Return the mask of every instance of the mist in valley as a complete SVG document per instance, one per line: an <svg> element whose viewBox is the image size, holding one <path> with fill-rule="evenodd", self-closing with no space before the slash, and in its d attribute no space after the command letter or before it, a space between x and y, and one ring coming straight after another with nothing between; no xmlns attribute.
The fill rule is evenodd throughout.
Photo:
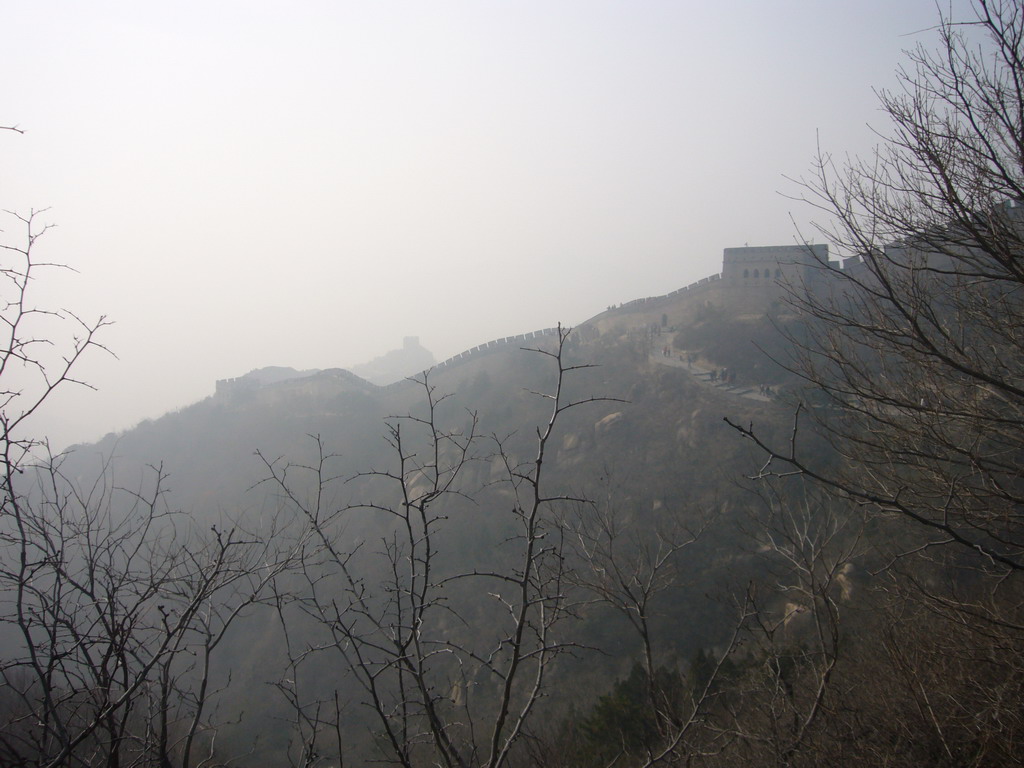
<svg viewBox="0 0 1024 768"><path fill-rule="evenodd" d="M110 1L49 11L17 3L0 33L5 69L0 112L0 286L0 764L45 766L528 766L965 765L1005 765L1018 758L1022 719L1020 339L1021 178L1021 3L1010 0L828 6L801 1L782 6L582 3L325 3L152 7Z"/></svg>

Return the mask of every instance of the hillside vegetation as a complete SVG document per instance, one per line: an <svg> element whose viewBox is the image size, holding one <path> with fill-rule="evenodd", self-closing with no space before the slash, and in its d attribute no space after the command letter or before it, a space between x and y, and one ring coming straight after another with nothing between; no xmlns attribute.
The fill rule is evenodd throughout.
<svg viewBox="0 0 1024 768"><path fill-rule="evenodd" d="M581 326L486 346L399 383L380 387L340 369L304 374L273 369L224 383L213 398L57 458L20 431L23 421L69 380L105 325L82 326L50 362L32 333L33 238L11 249L4 383L0 596L0 761L12 765L258 765L624 766L1013 765L1024 751L1024 433L1022 259L1024 252L1024 14L1019 3L977 0L974 25L939 20L939 52L912 51L900 92L878 95L894 129L875 158L838 167L823 155L805 190L834 224L820 232L845 261L831 265L825 247L728 249L720 278L611 309ZM6 364L38 374L34 387L8 384ZM765 266L766 253L795 256Z"/></svg>
<svg viewBox="0 0 1024 768"><path fill-rule="evenodd" d="M687 295L654 314L608 313L562 337L546 337L529 349L510 345L400 385L378 388L344 371L323 371L217 395L62 458L52 483L72 516L76 504L102 504L103 514L167 532L155 550L171 558L167 579L154 591L172 602L182 551L198 575L220 562L218 589L201 595L200 603L220 606L204 623L172 638L180 650L161 657L173 684L161 694L147 682L133 700L132 718L166 713L168 749L179 755L186 736L220 760L248 754L241 762L315 764L334 755L359 764L386 755L417 765L437 750L476 765L489 749L507 764L586 765L700 758L708 764L752 764L774 754L817 761L859 748L894 750L921 717L916 686L942 682L943 694L971 702L955 675L933 666L950 633L936 646L927 612L891 592L892 554L917 546L913 529L824 494L798 476L769 477L764 451L726 422L755 427L762 444L786 444L792 436L795 403L816 397L796 371L807 320L773 310L754 317L743 308ZM839 453L813 430L800 430L799 447L821 474L839 466ZM158 625L122 640L137 654L164 631ZM913 565L909 577L943 580L955 572ZM93 730L88 742L101 753L111 738ZM432 719L442 724L448 743L429 738ZM90 487L110 490L80 497L66 491ZM879 679L907 681L880 694ZM711 379L722 368L734 372L728 381ZM135 610L154 610L148 597Z"/></svg>

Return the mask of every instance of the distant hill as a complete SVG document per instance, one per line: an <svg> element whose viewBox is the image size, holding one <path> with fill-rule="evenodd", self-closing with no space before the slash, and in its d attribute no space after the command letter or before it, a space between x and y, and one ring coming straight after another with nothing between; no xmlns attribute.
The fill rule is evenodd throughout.
<svg viewBox="0 0 1024 768"><path fill-rule="evenodd" d="M567 364L583 366L567 377L564 396L577 401L609 397L565 412L553 437L545 466L551 495L594 498L614 507L635 531L654 531L670 523L697 531L710 519L718 521L674 566L679 576L652 617L664 658L689 659L700 649L719 645L731 618L727 595L744 587L757 567L748 545L737 540L735 521L744 519L752 499L741 483L743 471L756 463L752 447L723 422L723 415L747 424L755 419L767 437L788 430L787 410L775 402L749 395L767 380L777 389L786 385L785 374L762 355L752 341L781 354L785 345L768 316L780 314L758 296L753 306L720 279L710 279L685 290L612 308L574 329L565 352ZM355 504L388 502L373 483L373 473L394 472L394 434L387 431L386 418L408 414L425 418L425 384L434 387L437 422L446 429L466 429L476 413L479 434L501 439L510 462L529 462L535 453L537 431L547 419L549 402L535 393L551 392L557 372L549 355L559 337L551 329L486 343L433 367L433 356L412 337L399 349L351 371L266 368L218 384L216 395L91 446L77 446L62 466L66 474L88 484L108 459L113 485L130 488L144 485L148 466L161 466L168 476L169 501L204 528L231 520L263 520L288 510L288 502L266 484L266 461L292 466L298 479L319 461L317 438L337 483L300 485L301 495L322 496L324 507L335 510ZM509 496L493 483L499 465L482 453L464 469L458 497L444 513L450 521L435 539L445 572L496 567L514 534L508 527ZM581 642L602 647L604 656L587 656L585 666L568 659L557 673L565 691L603 691L613 679L627 675L635 660L635 641L621 616L594 608L582 612L575 630ZM275 670L263 655L278 652L273 625L249 627L225 655L237 669ZM284 715L264 693L273 680L266 671L238 677L237 694L259 702L244 727L283 720ZM347 515L341 547L381 541L391 523L389 517L364 510ZM711 382L707 370L731 365L741 376L732 386ZM324 670L319 679L324 686L338 684L334 671ZM470 616L483 596L465 596ZM403 437L414 452L415 422ZM552 707L565 700L555 694Z"/></svg>
<svg viewBox="0 0 1024 768"><path fill-rule="evenodd" d="M418 337L410 336L403 338L403 348L389 351L367 363L352 367L352 372L372 383L380 385L387 385L413 375L429 368L436 362L433 354L420 345Z"/></svg>
<svg viewBox="0 0 1024 768"><path fill-rule="evenodd" d="M544 405L527 392L545 390L550 374L550 361L528 349L550 347L556 335L552 329L489 342L438 364L416 337L406 337L403 346L354 369L301 370L279 367L260 368L233 379L217 381L216 395L93 445L74 447L76 475L87 477L81 456L117 455L119 472L138 473L143 465L160 463L171 472L176 504L186 509L239 509L264 502L247 498L245 491L260 478L254 450L283 457L301 450L309 435L320 435L331 449L344 457L344 471L354 473L384 459L383 417L411 412L422 400L423 390L407 379L430 371L430 384L440 392L452 394L458 409L477 411L488 433L532 435ZM671 487L692 483L679 493L696 499L696 487L718 487L707 471L682 472L668 461L692 463L691 448L710 439L701 461L725 465L724 451L736 449L720 419L727 414L754 414L762 421L773 412L769 404L747 400L709 385L690 371L656 365L655 351L670 348L675 357L685 353L703 368L727 366L741 374L740 385L771 384L776 390L786 382L785 372L759 351L767 348L773 357L782 356L785 345L768 316L780 316L759 294L751 300L749 286L713 277L663 296L639 300L608 309L572 331L572 355L580 362L599 366L570 380L576 391L613 396L630 401L613 408L603 403L566 420L565 450L558 453L578 481L601 474L601 463L610 463L622 474L643 473L645 494L658 487L663 471ZM614 427L595 433L595 423L620 411Z"/></svg>

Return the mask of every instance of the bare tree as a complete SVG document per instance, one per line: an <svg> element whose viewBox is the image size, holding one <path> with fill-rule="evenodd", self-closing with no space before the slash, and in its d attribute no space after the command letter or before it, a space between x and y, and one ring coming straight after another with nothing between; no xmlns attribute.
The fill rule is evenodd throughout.
<svg viewBox="0 0 1024 768"><path fill-rule="evenodd" d="M965 23L942 18L938 52L920 47L910 53L910 66L900 72L902 91L880 93L882 107L894 126L874 158L838 168L830 156L820 157L817 177L807 182L808 198L835 222L820 231L848 260L843 270L825 268L827 277L814 291L793 290L793 303L807 316L810 340L799 345L803 355L797 368L827 399L827 407L810 411L828 417L826 427L853 471L843 474L815 472L838 492L918 523L934 538L980 554L997 570L1023 569L1024 537L1020 514L1024 491L1019 477L1024 399L1019 377L1024 361L1021 286L1024 275L1021 207L1024 196L1024 123L1024 16L1017 2L975 2L976 19ZM798 459L787 447L774 451L778 460ZM802 461L800 471L815 473L814 465Z"/></svg>
<svg viewBox="0 0 1024 768"><path fill-rule="evenodd" d="M259 599L266 585L288 562L271 551L272 533L262 543L235 529L199 534L190 520L165 506L164 474L156 468L148 487L129 493L109 484L109 472L84 492L61 474L59 459L41 466L39 495L19 496L17 509L4 522L4 569L0 572L3 606L0 618L20 635L20 652L11 653L0 665L3 688L10 708L0 743L8 757L20 763L44 765L195 765L197 748L210 749L211 723L205 711L217 689L212 681L215 652L239 614Z"/></svg>
<svg viewBox="0 0 1024 768"><path fill-rule="evenodd" d="M827 215L819 231L846 260L841 270L822 264L820 276L792 289L791 302L806 322L792 369L809 383L812 397L798 409L791 442L772 445L750 426L733 425L769 453L762 475L800 474L871 515L874 543L889 561L887 589L915 606L909 614L929 613L961 643L955 656L986 659L984 664L947 664L948 677L911 673L922 653L890 643L890 661L919 702L944 699L987 700L994 668L1019 691L1022 680L1024 545L1024 406L1024 146L1024 8L1013 0L975 0L971 19L940 18L937 47L910 50L899 90L879 93L882 110L891 122L874 157L840 164L823 152L803 197ZM960 731L958 746L947 740L946 761L956 765L997 721L1002 738L1019 744L1020 708L1003 703L997 716ZM820 430L838 450L838 462L807 454L803 438L808 428Z"/></svg>
<svg viewBox="0 0 1024 768"><path fill-rule="evenodd" d="M406 766L428 763L454 767L507 765L546 688L552 661L571 647L559 633L559 625L573 611L558 505L583 501L568 494L547 491L546 472L550 441L564 412L606 398L570 396L567 387L570 374L588 367L567 362L568 330L560 329L552 347L540 346L529 351L552 362L552 387L536 394L548 404L547 421L537 429L534 458L524 464L516 461L503 439L478 435L476 414L464 413L458 427L443 428L439 411L447 397L439 395L426 374L419 381L425 399L423 410L386 421L392 466L359 474L348 482L368 489L378 501L343 505L338 512L327 507L330 456L318 445L316 461L303 465L265 459L267 481L304 517L319 545L306 553L303 586L291 603L320 627L320 639L299 648L288 632L295 619L283 619L296 671L305 663L323 669L322 653L337 654L347 677L355 682L380 734L378 746L387 761ZM440 555L452 534L452 514L468 523L464 509L484 498L507 514L490 529L507 531L504 541L496 541L490 562L467 569ZM305 708L306 744L314 744L317 730L332 732L340 705L328 719L309 712L329 712L334 692L306 700L296 695L299 685L290 681L285 690L292 702ZM377 544L345 542L344 520L366 512L387 523ZM491 481L472 500L462 477L478 462ZM303 747L306 757L295 762L309 765L316 748Z"/></svg>
<svg viewBox="0 0 1024 768"><path fill-rule="evenodd" d="M626 619L639 641L641 665L645 679L647 705L653 716L660 743L670 741L684 716L680 702L674 700L679 693L662 689L653 623L660 597L672 588L679 587L678 558L683 550L695 542L707 524L705 520L697 520L695 529L688 528L675 513L660 524L656 521L631 519L618 508L610 486L602 501L578 507L566 522L570 535L570 550L574 556L573 581L597 603L607 605Z"/></svg>
<svg viewBox="0 0 1024 768"><path fill-rule="evenodd" d="M730 745L724 755L743 764L776 765L821 764L836 756L831 750L839 705L847 691L835 683L843 663L853 664L849 647L850 630L843 619L844 607L855 594L855 572L864 553L863 517L838 511L835 502L822 494L807 494L800 483L766 484L757 490L761 502L752 512L754 526L749 532L756 547L756 556L768 573L749 587L750 620L745 627L745 648L739 664L745 671L732 684L727 703L709 723L709 729L719 733L719 742Z"/></svg>
<svg viewBox="0 0 1024 768"><path fill-rule="evenodd" d="M0 503L0 678L0 758L10 765L209 765L214 736L208 705L217 691L213 669L215 654L233 623L260 598L266 585L291 562L290 552L277 550L277 531L264 528L257 537L232 524L201 533L192 520L167 506L164 471L155 466L149 479L131 490L117 485L111 465L106 462L91 483L83 486L63 473L64 456L52 456L45 441L32 437L27 424L59 388L78 383L74 369L91 349L103 349L97 338L107 320L87 323L68 311L39 308L32 290L43 271L58 266L35 258L38 239L46 230L34 212L26 216L10 215L25 231L17 244L3 243L0 271ZM75 330L67 342L55 335L70 324Z"/></svg>

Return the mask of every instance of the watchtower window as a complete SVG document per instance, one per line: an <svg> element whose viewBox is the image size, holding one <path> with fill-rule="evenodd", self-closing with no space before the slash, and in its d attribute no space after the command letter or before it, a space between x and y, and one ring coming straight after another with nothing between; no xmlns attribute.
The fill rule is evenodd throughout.
<svg viewBox="0 0 1024 768"><path fill-rule="evenodd" d="M776 269L775 272L775 278L780 280L781 276L781 269Z"/></svg>
<svg viewBox="0 0 1024 768"><path fill-rule="evenodd" d="M753 275L754 278L757 279L759 278L759 270L757 269L755 269Z"/></svg>

